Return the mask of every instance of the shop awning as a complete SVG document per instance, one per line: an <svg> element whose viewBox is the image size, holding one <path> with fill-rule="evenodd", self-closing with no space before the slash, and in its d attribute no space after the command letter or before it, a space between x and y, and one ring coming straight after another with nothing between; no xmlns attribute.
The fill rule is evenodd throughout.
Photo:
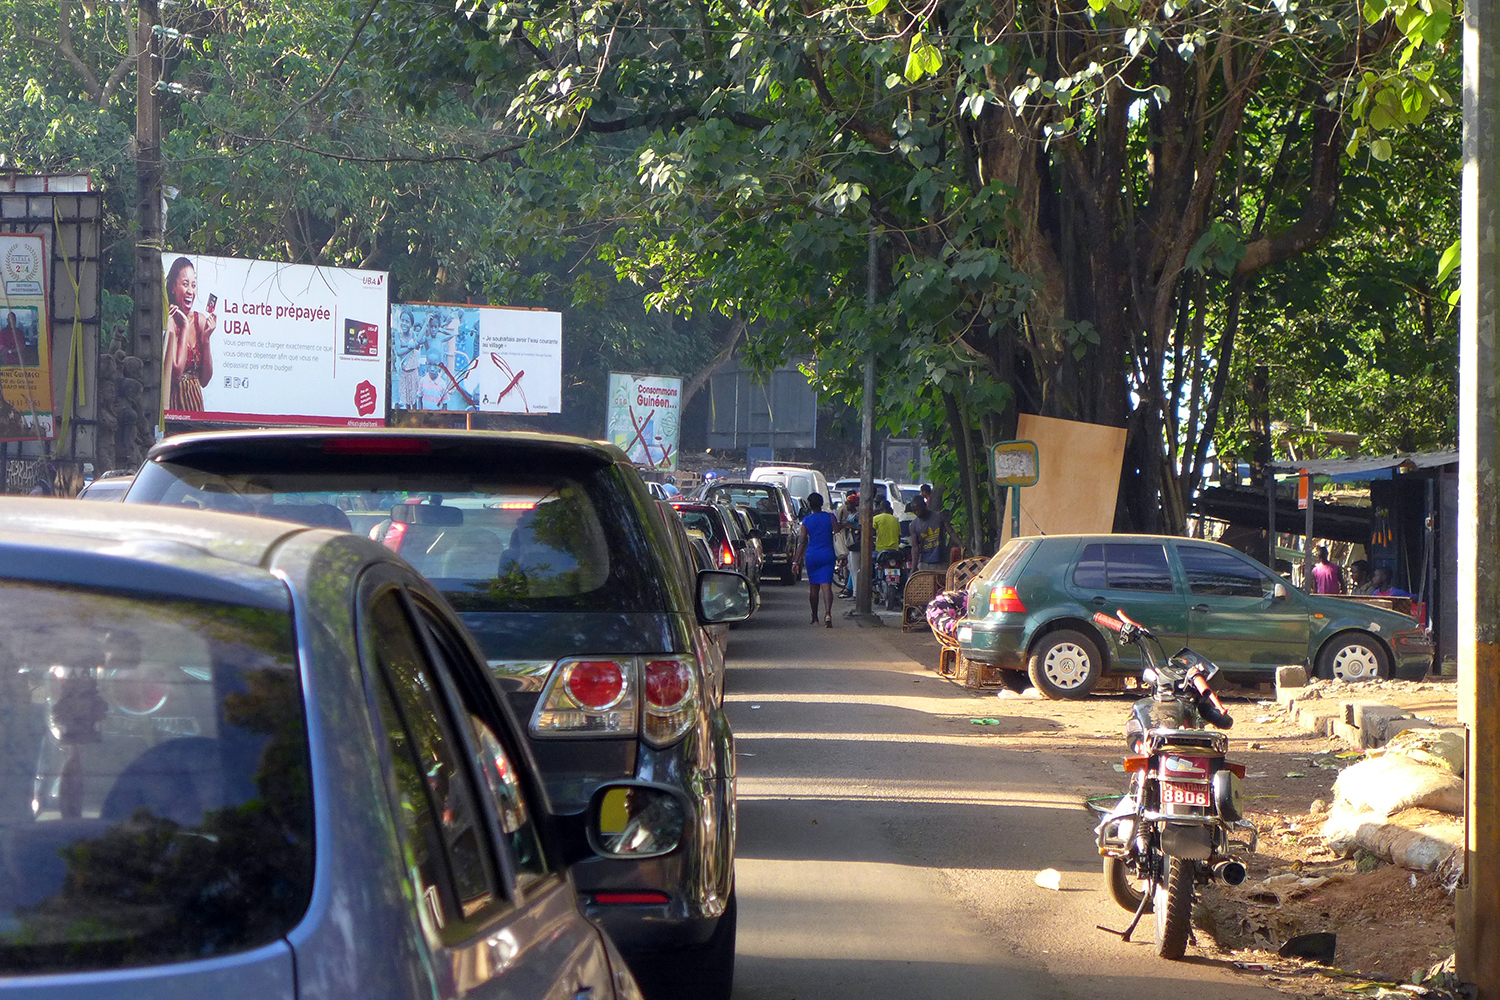
<svg viewBox="0 0 1500 1000"><path fill-rule="evenodd" d="M1434 452L1384 456L1360 456L1330 459L1312 459L1300 462L1286 461L1272 463L1271 468L1279 474L1295 474L1305 470L1316 477L1325 477L1335 482L1364 481L1389 478L1399 470L1403 472L1454 465L1458 462L1458 451Z"/></svg>

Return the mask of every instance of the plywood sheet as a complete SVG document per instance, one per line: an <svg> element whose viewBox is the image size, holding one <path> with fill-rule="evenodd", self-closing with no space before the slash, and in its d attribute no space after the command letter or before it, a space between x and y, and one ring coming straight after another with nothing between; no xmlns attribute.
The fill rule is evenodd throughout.
<svg viewBox="0 0 1500 1000"><path fill-rule="evenodd" d="M1021 489L1021 535L1110 532L1113 526L1126 434L1126 429L1025 414L1019 416L1017 438L1036 442L1040 457L1040 477L1037 485ZM1008 509L1004 521L1005 539L1009 538L1011 520Z"/></svg>

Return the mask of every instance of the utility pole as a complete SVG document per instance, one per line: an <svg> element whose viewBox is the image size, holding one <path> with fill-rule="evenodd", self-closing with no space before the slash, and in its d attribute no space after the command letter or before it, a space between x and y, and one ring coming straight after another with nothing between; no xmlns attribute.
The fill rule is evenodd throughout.
<svg viewBox="0 0 1500 1000"><path fill-rule="evenodd" d="M1500 6L1492 0L1477 0L1464 6L1464 34L1462 242L1460 320L1458 606L1459 630L1459 718L1468 728L1465 872L1456 897L1458 976L1476 985L1478 1000L1500 1000L1500 797L1500 592L1500 436L1497 432L1497 374L1496 313L1500 282L1495 230L1500 223L1500 166L1497 162L1496 132L1500 127Z"/></svg>
<svg viewBox="0 0 1500 1000"><path fill-rule="evenodd" d="M163 284L161 253L163 246L162 218L162 174L160 156L160 122L156 87L158 76L158 44L156 28L160 20L158 0L139 0L136 34L137 51L136 202L136 243L131 352L144 363L144 409L146 418L154 424L161 405L162 354L161 349Z"/></svg>
<svg viewBox="0 0 1500 1000"><path fill-rule="evenodd" d="M857 561L860 567L855 583L855 616L869 616L873 614L873 565L874 537L872 521L874 504L873 475L873 445L876 385L875 332L872 322L867 332L870 343L865 359L862 407L860 481L861 499L858 514L862 549L857 553L851 553L851 559ZM869 315L873 317L879 291L878 269L879 263L878 229L872 216L869 226L867 272L867 302Z"/></svg>

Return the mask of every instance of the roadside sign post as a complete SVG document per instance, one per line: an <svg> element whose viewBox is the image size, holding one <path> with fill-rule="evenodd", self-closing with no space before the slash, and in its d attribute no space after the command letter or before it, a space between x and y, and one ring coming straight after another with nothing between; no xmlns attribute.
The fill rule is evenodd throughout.
<svg viewBox="0 0 1500 1000"><path fill-rule="evenodd" d="M1010 488L1011 523L1011 538L1020 537L1020 497L1022 488L1035 485L1039 479L1040 468L1039 451L1035 442L1027 440L1013 440L995 443L991 455L991 473L997 486Z"/></svg>

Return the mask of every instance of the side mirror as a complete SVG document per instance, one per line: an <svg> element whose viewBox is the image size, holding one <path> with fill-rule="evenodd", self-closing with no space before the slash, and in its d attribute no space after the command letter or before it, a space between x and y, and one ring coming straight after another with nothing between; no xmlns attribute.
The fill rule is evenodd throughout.
<svg viewBox="0 0 1500 1000"><path fill-rule="evenodd" d="M698 572L696 607L698 620L702 625L731 624L747 620L754 611L758 602L756 594L746 578L735 572L708 570Z"/></svg>
<svg viewBox="0 0 1500 1000"><path fill-rule="evenodd" d="M1277 582L1274 586L1272 596L1275 601L1285 600L1288 596L1288 592L1286 586L1282 583Z"/></svg>
<svg viewBox="0 0 1500 1000"><path fill-rule="evenodd" d="M682 800L682 792L669 787L637 782L617 782L601 786L591 798L587 830L590 847L600 856L609 858L640 859L659 857L674 852L681 842L688 811Z"/></svg>
<svg viewBox="0 0 1500 1000"><path fill-rule="evenodd" d="M747 533L747 537L751 539L760 540L764 538L764 533L758 528L753 528Z"/></svg>

